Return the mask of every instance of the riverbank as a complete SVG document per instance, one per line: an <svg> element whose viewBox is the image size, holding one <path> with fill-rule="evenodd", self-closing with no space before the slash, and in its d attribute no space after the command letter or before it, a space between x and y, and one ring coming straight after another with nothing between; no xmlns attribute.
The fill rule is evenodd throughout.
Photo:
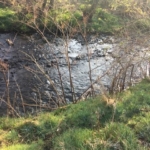
<svg viewBox="0 0 150 150"><path fill-rule="evenodd" d="M58 109L52 112L44 112L39 114L35 116L24 117L18 118L6 118L4 117L0 118L0 148L4 150L21 150L23 149L28 150L37 149L41 150L52 149L56 149L60 150L63 149L67 150L74 149L91 149L95 150L100 149L128 149L149 150L150 146L150 142L149 135L150 131L149 127L150 123L150 99L149 95L150 85L150 79L145 79L140 83L126 91L120 94L113 97L115 103L111 104L107 103L103 98L99 97L91 99L87 99L86 101L75 104L68 105Z"/></svg>
<svg viewBox="0 0 150 150"><path fill-rule="evenodd" d="M150 30L149 11L149 6L148 8L149 2L143 2L143 3L135 1L121 2L117 2L114 0L110 2L105 0L99 1L100 0L94 1L84 2L80 1L76 3L68 1L62 2L53 1L53 6L52 4L51 10L47 1L41 5L42 2L38 2L34 3L30 2L22 3L16 1L12 3L12 2L8 0L8 3L0 2L0 18L1 22L0 27L0 32L10 32L12 31L20 33L40 32L45 33L51 33L55 35L60 34L69 33L69 35L73 35L77 33L82 33L85 37L87 33L92 34L92 33L117 34L121 34L125 35L131 32L135 33L138 32L145 33ZM146 9L143 8L146 7Z"/></svg>

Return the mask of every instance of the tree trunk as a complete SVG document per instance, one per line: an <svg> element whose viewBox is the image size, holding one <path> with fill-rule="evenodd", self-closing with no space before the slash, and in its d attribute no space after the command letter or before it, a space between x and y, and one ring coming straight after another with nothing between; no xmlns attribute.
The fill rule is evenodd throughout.
<svg viewBox="0 0 150 150"><path fill-rule="evenodd" d="M49 9L53 9L54 5L54 0L50 0L50 2Z"/></svg>
<svg viewBox="0 0 150 150"><path fill-rule="evenodd" d="M45 8L47 3L47 0L43 0L42 8L42 12Z"/></svg>

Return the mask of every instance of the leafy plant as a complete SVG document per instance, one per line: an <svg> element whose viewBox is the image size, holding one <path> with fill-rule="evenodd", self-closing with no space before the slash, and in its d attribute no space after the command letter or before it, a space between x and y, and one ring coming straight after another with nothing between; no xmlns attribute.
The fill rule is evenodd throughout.
<svg viewBox="0 0 150 150"><path fill-rule="evenodd" d="M119 18L116 16L115 16L112 14L101 8L98 8L92 19L91 30L96 31L102 32L111 33L116 30L120 30L119 29L121 26Z"/></svg>

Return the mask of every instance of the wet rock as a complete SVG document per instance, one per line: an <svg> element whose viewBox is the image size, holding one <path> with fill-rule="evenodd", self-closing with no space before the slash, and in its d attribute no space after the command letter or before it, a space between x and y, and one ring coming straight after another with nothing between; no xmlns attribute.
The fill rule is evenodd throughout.
<svg viewBox="0 0 150 150"><path fill-rule="evenodd" d="M71 53L67 55L70 57L68 58L74 58L74 59L78 57L80 55L76 53Z"/></svg>
<svg viewBox="0 0 150 150"><path fill-rule="evenodd" d="M51 63L47 63L46 66L47 68L48 66L48 68L52 66Z"/></svg>
<svg viewBox="0 0 150 150"><path fill-rule="evenodd" d="M37 94L34 92L32 92L31 95L34 99L35 98L37 97Z"/></svg>

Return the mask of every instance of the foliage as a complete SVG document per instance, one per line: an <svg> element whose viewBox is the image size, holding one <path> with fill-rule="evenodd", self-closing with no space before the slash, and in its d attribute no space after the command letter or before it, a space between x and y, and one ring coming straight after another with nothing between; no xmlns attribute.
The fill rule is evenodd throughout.
<svg viewBox="0 0 150 150"><path fill-rule="evenodd" d="M142 32L146 30L146 31L150 29L149 16L149 7L150 3L147 1L147 7L143 9L143 4L138 1L132 0L125 0L121 1L111 0L79 1L76 4L74 1L70 1L66 0L65 2L61 1L57 1L54 9L46 10L42 12L41 7L39 1L33 7L34 3L27 7L19 2L17 6L17 4L12 7L4 7L4 6L0 8L0 16L1 20L0 31L11 31L16 30L20 32L28 32L35 31L32 29L36 29L35 25L39 27L42 30L51 31L55 31L59 30L59 31L63 32L63 30L68 32L73 28L77 29L77 33L80 27L80 32L85 31L84 17L90 17L86 23L86 32L90 32L115 33L121 31L122 28L129 28L132 30L137 31L137 29ZM88 16L84 16L85 13Z"/></svg>
<svg viewBox="0 0 150 150"><path fill-rule="evenodd" d="M9 31L15 30L14 29L14 21L16 17L15 16L15 12L8 8L0 8L0 31L4 32Z"/></svg>
<svg viewBox="0 0 150 150"><path fill-rule="evenodd" d="M120 29L121 28L120 19L114 15L101 8L98 8L96 11L96 12L93 16L91 25L89 25L90 30L97 32L97 31L100 32L111 33Z"/></svg>

